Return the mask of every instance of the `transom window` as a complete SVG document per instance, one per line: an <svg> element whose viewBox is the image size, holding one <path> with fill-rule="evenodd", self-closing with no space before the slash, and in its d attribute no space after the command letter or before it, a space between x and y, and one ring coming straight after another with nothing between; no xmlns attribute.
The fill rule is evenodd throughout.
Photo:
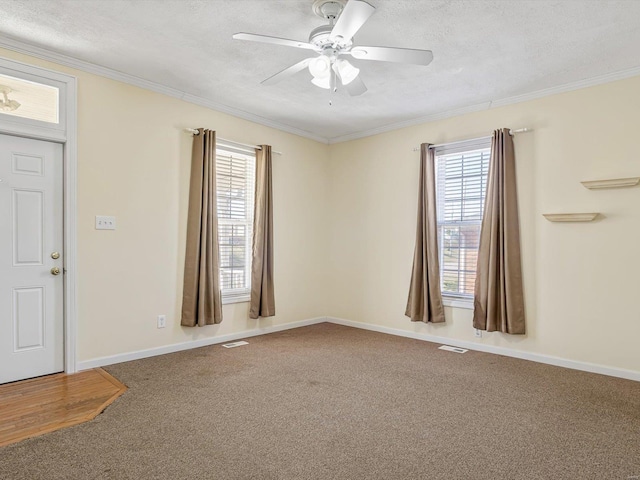
<svg viewBox="0 0 640 480"><path fill-rule="evenodd" d="M436 148L436 175L437 219L441 290L444 295L473 298L481 224L483 214L490 153L490 139Z"/></svg>
<svg viewBox="0 0 640 480"><path fill-rule="evenodd" d="M237 152L231 149L218 147L217 152L217 162L216 179L219 238L221 287L223 300L227 303L235 301L243 301L247 299L250 293L252 236L254 205L255 173L255 155Z"/></svg>
<svg viewBox="0 0 640 480"><path fill-rule="evenodd" d="M59 123L59 89L53 86L38 83L27 80L6 75L0 73L0 113L7 115L56 124Z"/></svg>

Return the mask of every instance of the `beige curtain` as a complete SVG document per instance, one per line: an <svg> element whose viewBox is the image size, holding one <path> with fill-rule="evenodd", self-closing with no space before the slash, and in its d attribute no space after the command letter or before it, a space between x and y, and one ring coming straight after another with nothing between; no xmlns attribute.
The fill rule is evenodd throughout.
<svg viewBox="0 0 640 480"><path fill-rule="evenodd" d="M185 326L201 326L220 323L222 319L222 304L221 297L216 190L216 138L215 131L199 129L199 134L193 137L188 219L181 324Z"/></svg>
<svg viewBox="0 0 640 480"><path fill-rule="evenodd" d="M481 230L475 287L473 326L477 329L515 334L525 334L525 321L521 264L520 239L515 164L513 141L508 129L500 129L493 132L484 212Z"/></svg>
<svg viewBox="0 0 640 480"><path fill-rule="evenodd" d="M252 250L252 268L250 310L249 316L253 319L275 315L274 285L273 276L273 212L272 189L272 157L271 146L261 144L261 149L256 149L256 182Z"/></svg>
<svg viewBox="0 0 640 480"><path fill-rule="evenodd" d="M430 144L421 144L421 156L417 226L415 247L411 282L407 305L405 313L413 321L440 323L445 321L440 284L439 261L437 233L435 178L435 151L429 148Z"/></svg>

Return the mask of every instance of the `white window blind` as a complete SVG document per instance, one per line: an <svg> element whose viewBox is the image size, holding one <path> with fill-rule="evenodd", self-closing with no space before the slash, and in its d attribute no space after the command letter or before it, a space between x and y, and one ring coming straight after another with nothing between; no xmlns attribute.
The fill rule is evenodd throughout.
<svg viewBox="0 0 640 480"><path fill-rule="evenodd" d="M223 299L230 300L246 297L250 294L252 233L253 222L255 181L254 177L255 165L255 155L224 148L217 148L216 180L219 235L221 288Z"/></svg>
<svg viewBox="0 0 640 480"><path fill-rule="evenodd" d="M483 214L490 155L490 139L474 141L436 148L436 178L437 214L441 289L444 295L473 298L481 224Z"/></svg>

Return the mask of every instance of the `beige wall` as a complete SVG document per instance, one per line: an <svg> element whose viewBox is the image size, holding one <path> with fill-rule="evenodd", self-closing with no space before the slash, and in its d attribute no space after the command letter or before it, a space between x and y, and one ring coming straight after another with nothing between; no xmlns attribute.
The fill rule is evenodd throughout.
<svg viewBox="0 0 640 480"><path fill-rule="evenodd" d="M1 56L71 74L78 78L78 297L79 301L78 360L83 361L108 356L317 317L325 314L326 211L325 207L328 146L129 85L0 49ZM275 271L277 316L257 321L248 319L248 303L224 305L224 320L221 325L198 328L179 327L191 146L191 136L183 131L183 127L203 127L215 129L221 137L248 143L266 143L284 154L273 158ZM94 229L94 215L114 215L117 219L117 231L98 231ZM167 314L167 328L156 329L157 314Z"/></svg>
<svg viewBox="0 0 640 480"><path fill-rule="evenodd" d="M592 192L579 185L582 180L640 175L640 161L636 142L640 104L640 77L413 127L342 144L328 146L132 86L0 49L0 56L72 74L79 79L78 217L79 293L78 354L81 361L328 315L385 327L640 371L637 341L640 336L640 310L637 303L640 265L640 187ZM411 323L404 315L414 242L419 154L412 149L422 142L438 143L488 135L493 128L531 127L535 131L516 138L528 329L527 336L508 336L493 332L474 339L470 311L448 307L446 325ZM221 137L249 143L269 143L284 154L274 158L274 203L277 317L258 321L248 320L246 303L225 306L222 325L188 329L179 326L179 317L191 138L181 129L201 126L216 129ZM542 212L602 211L604 219L591 224L553 224L542 218ZM111 232L94 230L94 215L116 215L118 230ZM156 329L156 315L167 314L168 328Z"/></svg>
<svg viewBox="0 0 640 480"><path fill-rule="evenodd" d="M609 366L640 371L638 340L640 336L639 280L640 264L640 187L590 192L579 183L584 180L640 176L638 141L640 102L640 76L609 84L417 126L331 146L329 200L332 217L329 249L331 274L328 315L381 326ZM528 317L528 333L524 337L485 332L482 339L475 339L470 310L446 308L446 325L413 324L403 314L407 298L414 244L419 154L411 150L422 142L439 143L488 135L498 127L529 127L535 130L515 137L520 207L526 310ZM541 214L552 212L603 212L603 220L586 224L549 223Z"/></svg>

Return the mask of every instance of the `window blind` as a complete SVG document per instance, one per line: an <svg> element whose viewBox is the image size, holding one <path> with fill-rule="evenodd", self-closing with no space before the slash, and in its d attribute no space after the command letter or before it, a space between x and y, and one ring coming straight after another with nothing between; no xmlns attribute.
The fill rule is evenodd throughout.
<svg viewBox="0 0 640 480"><path fill-rule="evenodd" d="M245 296L250 293L251 265L251 251L253 220L255 181L254 177L255 165L255 156L233 152L225 149L218 148L216 166L216 186L219 232L220 266L222 295L226 298Z"/></svg>
<svg viewBox="0 0 640 480"><path fill-rule="evenodd" d="M457 144L452 149L445 146L436 149L436 178L437 216L440 261L441 289L444 294L473 298L481 224L483 214L490 155L490 138L463 144Z"/></svg>

